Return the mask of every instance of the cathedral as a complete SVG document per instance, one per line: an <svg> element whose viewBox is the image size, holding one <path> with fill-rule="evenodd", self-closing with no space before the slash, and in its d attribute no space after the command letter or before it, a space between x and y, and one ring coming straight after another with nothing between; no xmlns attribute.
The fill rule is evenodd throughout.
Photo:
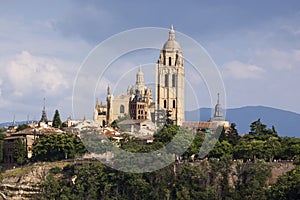
<svg viewBox="0 0 300 200"><path fill-rule="evenodd" d="M168 112L170 114L169 118L173 121L175 125L181 125L184 121L184 61L180 44L175 39L175 34L173 26L170 27L168 40L164 44L160 52L159 58L156 64L156 76L155 99L153 102L152 89L148 87L144 84L144 75L141 66L136 75L136 80L135 84L128 87L127 94L123 94L115 96L110 93L110 87L108 86L107 91L106 104L99 103L97 98L94 113L94 120L98 122L99 125L104 126L111 124L116 119L124 117L129 117L133 120L150 120L155 123L163 114L164 118Z"/></svg>

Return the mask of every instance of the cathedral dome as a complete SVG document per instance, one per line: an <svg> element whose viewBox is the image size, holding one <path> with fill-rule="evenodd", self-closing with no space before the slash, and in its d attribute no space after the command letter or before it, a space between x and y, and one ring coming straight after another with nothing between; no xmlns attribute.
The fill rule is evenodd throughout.
<svg viewBox="0 0 300 200"><path fill-rule="evenodd" d="M166 50L180 50L181 52L181 48L178 42L174 40L172 41L173 40L169 40L164 44L163 49Z"/></svg>
<svg viewBox="0 0 300 200"><path fill-rule="evenodd" d="M181 51L181 49L180 45L175 39L175 34L174 29L172 24L170 31L169 32L169 37L168 41L166 41L163 47L163 50L170 50L175 51L173 50L177 51L175 50Z"/></svg>

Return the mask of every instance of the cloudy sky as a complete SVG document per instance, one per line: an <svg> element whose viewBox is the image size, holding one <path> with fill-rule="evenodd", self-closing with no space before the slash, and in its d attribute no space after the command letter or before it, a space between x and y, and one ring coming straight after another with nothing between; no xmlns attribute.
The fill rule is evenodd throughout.
<svg viewBox="0 0 300 200"><path fill-rule="evenodd" d="M175 30L188 35L203 46L216 64L222 76L226 91L227 107L239 107L247 105L264 105L300 113L300 94L298 88L300 84L300 5L299 1L225 1L146 1L103 1L89 0L83 1L75 0L57 1L29 1L2 0L0 9L0 122L11 121L15 114L16 120L39 119L43 103L43 98L46 97L48 116L51 120L55 109L59 109L63 119L72 115L72 97L73 85L77 72L84 60L92 49L101 42L113 35L133 28L148 27L156 27L169 28L170 24L174 24ZM143 60L141 54L137 60L120 59L117 63L119 67L130 68L149 63L149 57L153 56L153 62L157 61L159 53L149 52L149 56ZM206 99L199 103L201 107L211 106ZM194 109L194 106L185 106L189 109ZM103 95L99 90L96 95Z"/></svg>

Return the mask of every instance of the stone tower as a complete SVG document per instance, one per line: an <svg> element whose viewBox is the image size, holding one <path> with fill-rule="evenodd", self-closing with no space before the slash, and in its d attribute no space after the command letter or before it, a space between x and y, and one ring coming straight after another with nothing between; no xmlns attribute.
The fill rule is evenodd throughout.
<svg viewBox="0 0 300 200"><path fill-rule="evenodd" d="M181 48L179 44L175 39L175 33L172 25L169 32L169 39L166 41L161 50L159 59L156 65L156 109L158 110L171 111L171 118L174 122L175 125L182 125L182 122L184 122L184 61Z"/></svg>
<svg viewBox="0 0 300 200"><path fill-rule="evenodd" d="M218 96L217 104L215 106L214 118L212 118L216 121L217 120L224 120L223 115L222 107L219 100L219 93L217 94Z"/></svg>

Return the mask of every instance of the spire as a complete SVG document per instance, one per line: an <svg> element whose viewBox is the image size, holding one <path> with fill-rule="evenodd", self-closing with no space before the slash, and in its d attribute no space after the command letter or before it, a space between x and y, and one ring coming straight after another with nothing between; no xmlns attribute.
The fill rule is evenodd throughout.
<svg viewBox="0 0 300 200"><path fill-rule="evenodd" d="M98 98L96 98L96 107L97 109L99 105Z"/></svg>
<svg viewBox="0 0 300 200"><path fill-rule="evenodd" d="M214 118L214 120L223 120L223 118L222 107L219 100L220 96L219 92L218 94L217 92L218 100L217 98L217 103L215 107Z"/></svg>
<svg viewBox="0 0 300 200"><path fill-rule="evenodd" d="M43 109L45 112L45 101L46 101L44 96L43 101Z"/></svg>
<svg viewBox="0 0 300 200"><path fill-rule="evenodd" d="M39 121L43 122L47 122L48 121L47 118L45 106L47 104L45 103L46 101L45 97L43 100L44 102L43 107L41 120Z"/></svg>
<svg viewBox="0 0 300 200"><path fill-rule="evenodd" d="M175 34L173 25L172 23L169 33L169 40L175 40Z"/></svg>
<svg viewBox="0 0 300 200"><path fill-rule="evenodd" d="M14 113L13 119L12 126L16 126L15 114Z"/></svg>
<svg viewBox="0 0 300 200"><path fill-rule="evenodd" d="M140 65L138 72L136 76L136 85L144 85L144 74L143 74L141 66Z"/></svg>
<svg viewBox="0 0 300 200"><path fill-rule="evenodd" d="M107 95L110 95L110 87L108 83L107 91Z"/></svg>

